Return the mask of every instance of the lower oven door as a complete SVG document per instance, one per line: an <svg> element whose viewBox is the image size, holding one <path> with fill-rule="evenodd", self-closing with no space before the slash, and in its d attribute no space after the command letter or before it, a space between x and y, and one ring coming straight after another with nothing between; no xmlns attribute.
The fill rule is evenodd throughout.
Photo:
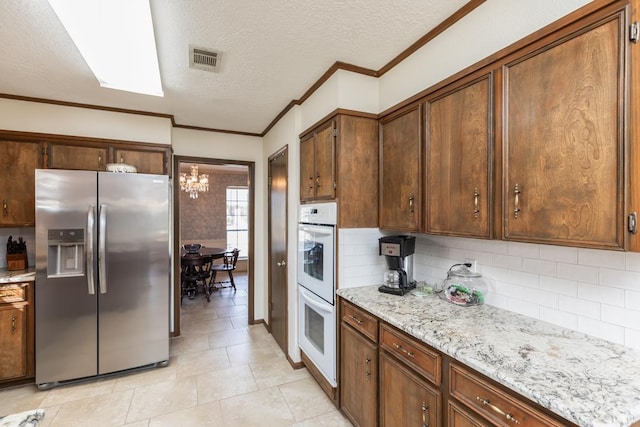
<svg viewBox="0 0 640 427"><path fill-rule="evenodd" d="M299 346L333 387L337 387L336 374L336 318L335 307L301 286L298 286L299 296Z"/></svg>

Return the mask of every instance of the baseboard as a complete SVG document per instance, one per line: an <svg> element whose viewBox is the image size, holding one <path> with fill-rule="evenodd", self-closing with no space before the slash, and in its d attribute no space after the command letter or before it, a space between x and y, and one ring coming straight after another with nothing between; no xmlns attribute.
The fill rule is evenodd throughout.
<svg viewBox="0 0 640 427"><path fill-rule="evenodd" d="M324 377L322 374L311 361L305 353L301 350L301 357L302 361L312 376L318 383L322 389L329 398L338 409L339 406L337 388L333 387Z"/></svg>

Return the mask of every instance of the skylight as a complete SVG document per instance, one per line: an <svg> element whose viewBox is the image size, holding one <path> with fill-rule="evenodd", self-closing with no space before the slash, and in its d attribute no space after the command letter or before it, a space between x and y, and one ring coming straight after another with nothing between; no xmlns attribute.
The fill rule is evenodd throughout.
<svg viewBox="0 0 640 427"><path fill-rule="evenodd" d="M48 0L57 15L102 87L156 96L163 96L149 0Z"/></svg>

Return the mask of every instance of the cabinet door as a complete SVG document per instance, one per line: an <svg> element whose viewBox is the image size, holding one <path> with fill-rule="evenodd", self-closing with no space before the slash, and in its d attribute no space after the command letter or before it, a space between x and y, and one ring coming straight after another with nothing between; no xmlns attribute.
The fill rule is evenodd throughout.
<svg viewBox="0 0 640 427"><path fill-rule="evenodd" d="M39 143L6 141L0 141L0 226L27 226L35 224L35 171L41 164L41 153Z"/></svg>
<svg viewBox="0 0 640 427"><path fill-rule="evenodd" d="M157 174L161 175L167 173L165 166L165 151L142 150L124 149L115 149L115 162L128 164L136 167L138 173Z"/></svg>
<svg viewBox="0 0 640 427"><path fill-rule="evenodd" d="M315 140L313 136L301 141L300 148L300 198L302 201L313 200L315 195L315 175L314 152L314 142Z"/></svg>
<svg viewBox="0 0 640 427"><path fill-rule="evenodd" d="M60 144L54 143L47 143L48 160L47 167L53 169L91 170L96 171L105 171L107 160L107 148L81 146Z"/></svg>
<svg viewBox="0 0 640 427"><path fill-rule="evenodd" d="M315 173L316 199L330 199L334 198L335 164L334 160L335 146L335 138L334 136L335 122L331 121L330 123L316 131L315 140Z"/></svg>
<svg viewBox="0 0 640 427"><path fill-rule="evenodd" d="M0 306L0 380L24 377L26 373L26 305L20 305L4 304Z"/></svg>
<svg viewBox="0 0 640 427"><path fill-rule="evenodd" d="M622 248L624 244L624 132L622 125L625 114L625 17L621 14L593 25L589 31L579 32L504 66L504 91L505 95L504 140L505 167L503 195L504 199L504 235L506 239L607 248Z"/></svg>
<svg viewBox="0 0 640 427"><path fill-rule="evenodd" d="M400 426L442 426L441 416L442 412L441 406L442 404L441 393L426 381L415 374L405 366L381 350L380 359L380 395L381 409L380 420L381 426L391 427Z"/></svg>
<svg viewBox="0 0 640 427"><path fill-rule="evenodd" d="M340 396L341 408L354 425L362 427L372 427L377 425L377 346L343 322L341 328L340 389Z"/></svg>
<svg viewBox="0 0 640 427"><path fill-rule="evenodd" d="M474 415L465 410L454 402L449 400L448 405L448 427L483 427L487 425L485 421L479 419Z"/></svg>
<svg viewBox="0 0 640 427"><path fill-rule="evenodd" d="M491 76L485 76L480 79L455 88L426 103L426 175L426 231L430 233L490 238L490 178L491 152L490 148L492 107L491 96Z"/></svg>
<svg viewBox="0 0 640 427"><path fill-rule="evenodd" d="M379 210L380 214L380 228L401 231L419 231L421 198L420 194L421 184L421 106L417 106L381 123L381 161L380 169L381 177Z"/></svg>

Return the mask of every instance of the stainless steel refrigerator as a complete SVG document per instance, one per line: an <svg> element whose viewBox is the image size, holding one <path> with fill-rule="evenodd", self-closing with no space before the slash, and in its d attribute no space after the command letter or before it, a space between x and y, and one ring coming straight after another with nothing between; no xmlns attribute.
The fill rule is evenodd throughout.
<svg viewBox="0 0 640 427"><path fill-rule="evenodd" d="M170 245L169 240L170 209L168 177L159 175L53 170L36 170L36 280L35 285L36 383L42 389L54 386L64 381L100 375L153 364L166 364L169 358Z"/></svg>

